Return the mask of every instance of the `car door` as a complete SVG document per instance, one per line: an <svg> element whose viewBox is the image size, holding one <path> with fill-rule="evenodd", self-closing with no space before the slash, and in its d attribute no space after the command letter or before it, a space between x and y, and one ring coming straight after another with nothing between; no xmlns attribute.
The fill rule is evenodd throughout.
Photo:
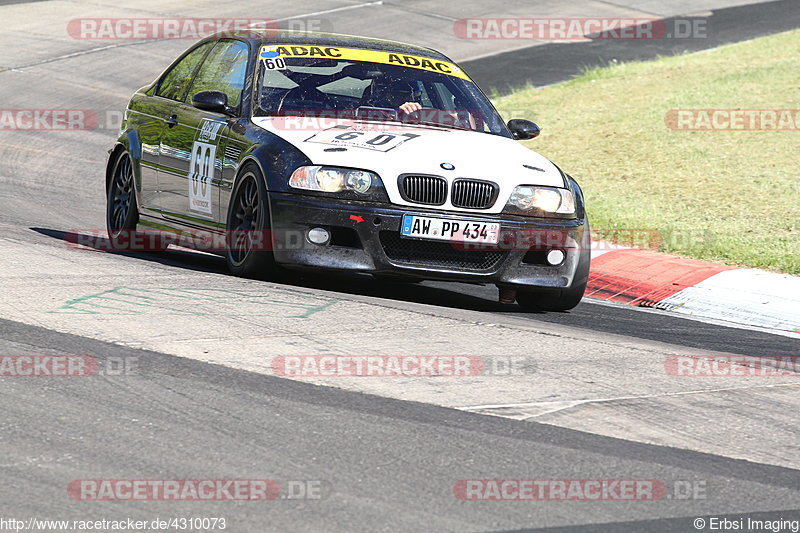
<svg viewBox="0 0 800 533"><path fill-rule="evenodd" d="M229 108L238 109L244 84L249 53L248 45L244 42L231 39L222 39L216 43L204 60L182 102L175 106L175 125L166 129L162 137L161 146L160 203L166 217L176 219L188 225L214 229L224 222L219 203L223 155L228 132L230 115L201 110L191 106L192 96L202 91L213 90L227 94Z"/></svg>
<svg viewBox="0 0 800 533"><path fill-rule="evenodd" d="M163 117L168 116L169 108L167 103L157 101L152 96L136 94L130 104L127 112L128 127L136 131L140 145L140 154L139 165L141 184L138 195L139 207L142 213L157 214L158 208L157 196L158 190L158 183L157 179L161 136L165 125Z"/></svg>
<svg viewBox="0 0 800 533"><path fill-rule="evenodd" d="M188 52L164 73L154 89L147 95L137 99L130 114L130 120L134 121L141 145L141 176L142 180L140 204L143 209L155 212L161 212L159 178L162 161L161 150L162 137L169 127L174 126L175 105L184 98L194 74L200 66L202 60L212 48L214 43L204 43Z"/></svg>

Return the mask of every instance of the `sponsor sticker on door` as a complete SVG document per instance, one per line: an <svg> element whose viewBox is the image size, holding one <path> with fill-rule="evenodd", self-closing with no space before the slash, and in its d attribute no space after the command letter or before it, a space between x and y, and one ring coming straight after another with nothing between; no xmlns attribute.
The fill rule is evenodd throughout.
<svg viewBox="0 0 800 533"><path fill-rule="evenodd" d="M196 141L193 146L190 164L189 183L189 206L190 210L211 215L212 213L212 184L214 173L214 164L216 157L216 145L204 142Z"/></svg>

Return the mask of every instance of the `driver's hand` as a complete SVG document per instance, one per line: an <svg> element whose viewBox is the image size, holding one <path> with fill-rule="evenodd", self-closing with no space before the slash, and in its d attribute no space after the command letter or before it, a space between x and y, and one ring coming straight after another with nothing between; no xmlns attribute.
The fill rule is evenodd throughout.
<svg viewBox="0 0 800 533"><path fill-rule="evenodd" d="M422 105L416 102L406 102L399 107L400 111L404 112L406 114L410 114L419 110L422 109Z"/></svg>

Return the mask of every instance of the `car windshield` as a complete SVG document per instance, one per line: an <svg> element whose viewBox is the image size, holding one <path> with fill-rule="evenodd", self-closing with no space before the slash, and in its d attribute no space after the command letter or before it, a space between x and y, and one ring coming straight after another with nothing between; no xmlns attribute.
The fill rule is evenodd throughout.
<svg viewBox="0 0 800 533"><path fill-rule="evenodd" d="M347 54L347 49L326 48L344 57L292 57L291 49L312 47L272 47L262 48L258 79L258 100L254 116L285 116L330 117L370 121L398 122L476 131L511 137L502 119L491 104L472 81L455 65L441 61L416 57L350 49L351 54ZM384 57L398 58L397 62L407 62L409 66L350 59L365 54L373 54L382 61Z"/></svg>

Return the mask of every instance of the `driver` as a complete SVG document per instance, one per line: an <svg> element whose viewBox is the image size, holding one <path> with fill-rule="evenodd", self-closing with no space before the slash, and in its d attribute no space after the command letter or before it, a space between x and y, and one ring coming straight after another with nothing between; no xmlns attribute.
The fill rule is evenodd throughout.
<svg viewBox="0 0 800 533"><path fill-rule="evenodd" d="M370 87L370 94L367 105L374 107L379 107L395 109L407 114L413 113L422 109L422 105L416 101L421 98L421 93L412 82L400 81L390 82L379 79L375 79Z"/></svg>

